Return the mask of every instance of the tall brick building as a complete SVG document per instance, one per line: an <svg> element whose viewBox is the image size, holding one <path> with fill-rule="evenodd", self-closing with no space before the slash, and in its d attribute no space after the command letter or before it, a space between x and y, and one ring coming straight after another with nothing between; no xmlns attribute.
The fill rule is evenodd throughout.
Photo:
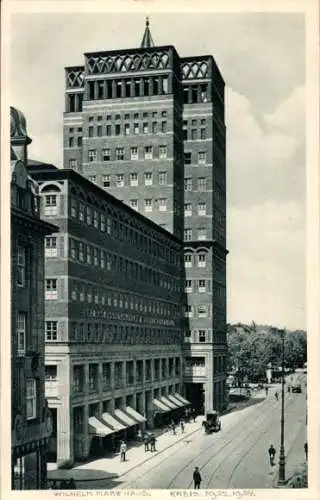
<svg viewBox="0 0 320 500"><path fill-rule="evenodd" d="M226 221L226 140L224 114L224 81L212 56L180 57L173 46L154 46L148 20L140 48L89 53L84 55L84 65L65 68L66 80L64 126L64 166L75 170L175 235L184 239L187 306L185 311L184 344L185 367L184 380L188 397L199 410L222 409L226 403Z"/></svg>
<svg viewBox="0 0 320 500"><path fill-rule="evenodd" d="M11 399L12 437L11 441L12 457L11 467L12 473L12 490L45 489L46 481L46 462L48 441L52 431L51 418L45 398L44 381L44 237L59 228L40 219L38 188L37 183L29 177L27 170L27 147L31 140L27 135L25 118L19 110L11 107L11 313Z"/></svg>

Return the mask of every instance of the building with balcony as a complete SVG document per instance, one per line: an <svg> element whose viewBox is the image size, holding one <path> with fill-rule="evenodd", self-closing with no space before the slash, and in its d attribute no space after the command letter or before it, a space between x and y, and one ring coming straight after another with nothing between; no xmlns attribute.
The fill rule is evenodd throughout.
<svg viewBox="0 0 320 500"><path fill-rule="evenodd" d="M57 227L40 219L38 185L28 174L26 166L27 160L27 147L31 140L27 135L25 118L21 112L12 107L11 112L11 305L11 399L12 433L11 445L12 457L11 467L12 477L12 490L44 489L46 485L46 452L52 428L50 415L45 398L44 383L45 370L44 365L44 237L58 231Z"/></svg>
<svg viewBox="0 0 320 500"><path fill-rule="evenodd" d="M183 245L181 240L123 203L101 188L73 170L60 170L48 165L34 164L29 167L29 173L38 182L41 201L41 217L59 226L59 231L47 237L45 243L45 373L46 395L53 418L53 433L50 442L50 460L61 464L103 453L121 437L130 438L140 425L151 427L182 412L187 402L182 396L183 386L183 334L182 330L183 266Z"/></svg>
<svg viewBox="0 0 320 500"><path fill-rule="evenodd" d="M226 358L227 354L226 323L226 136L224 112L224 81L212 55L181 57L173 46L154 46L148 20L140 48L89 53L84 55L84 65L65 69L66 79L64 125L64 166L78 171L87 178L177 236L184 239L185 271L187 302L185 314L184 333L185 340L184 357L192 364L201 357L204 367L200 376L186 368L184 380L188 398L199 411L220 410L226 406Z"/></svg>

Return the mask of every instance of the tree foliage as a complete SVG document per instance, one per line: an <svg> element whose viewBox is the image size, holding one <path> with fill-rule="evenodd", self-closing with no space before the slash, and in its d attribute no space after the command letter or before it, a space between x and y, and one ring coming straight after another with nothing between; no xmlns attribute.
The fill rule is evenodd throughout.
<svg viewBox="0 0 320 500"><path fill-rule="evenodd" d="M239 374L241 379L246 376L253 381L265 378L266 369L269 363L276 367L281 366L282 360L282 346L281 331L271 326L257 325L254 322L250 325L240 324L232 325L228 325L228 330L227 334L229 353L229 369L235 369ZM285 366L294 369L298 367L302 367L307 358L307 345L306 332L299 330L291 331L285 330L284 350L285 354Z"/></svg>

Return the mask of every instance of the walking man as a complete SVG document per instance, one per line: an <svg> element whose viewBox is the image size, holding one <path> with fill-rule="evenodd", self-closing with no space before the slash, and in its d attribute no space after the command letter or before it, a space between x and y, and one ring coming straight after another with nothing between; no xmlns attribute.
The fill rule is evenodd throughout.
<svg viewBox="0 0 320 500"><path fill-rule="evenodd" d="M176 434L175 425L175 423L172 419L171 426L173 434L174 436Z"/></svg>
<svg viewBox="0 0 320 500"><path fill-rule="evenodd" d="M201 480L202 480L198 467L195 467L193 474L194 488L196 489L200 489Z"/></svg>
<svg viewBox="0 0 320 500"><path fill-rule="evenodd" d="M146 434L145 433L144 440L144 446L145 452L149 451L149 436Z"/></svg>
<svg viewBox="0 0 320 500"><path fill-rule="evenodd" d="M150 447L151 445L150 451L152 452L156 451L155 444L156 443L156 439L154 435L153 434L150 438Z"/></svg>
<svg viewBox="0 0 320 500"><path fill-rule="evenodd" d="M120 461L122 462L126 461L126 457L127 447L126 443L123 441L122 440L120 447Z"/></svg>
<svg viewBox="0 0 320 500"><path fill-rule="evenodd" d="M274 462L276 451L273 445L271 444L268 450L269 458L270 462L270 466L272 467L276 464Z"/></svg>
<svg viewBox="0 0 320 500"><path fill-rule="evenodd" d="M182 419L181 418L180 425L181 429L181 433L184 433L184 423Z"/></svg>
<svg viewBox="0 0 320 500"><path fill-rule="evenodd" d="M267 398L268 394L268 386L265 386L265 395Z"/></svg>

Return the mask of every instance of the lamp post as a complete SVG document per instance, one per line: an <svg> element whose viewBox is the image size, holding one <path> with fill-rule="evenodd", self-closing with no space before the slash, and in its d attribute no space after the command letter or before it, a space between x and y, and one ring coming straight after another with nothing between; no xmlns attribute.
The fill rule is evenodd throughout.
<svg viewBox="0 0 320 500"><path fill-rule="evenodd" d="M281 428L280 444L279 465L279 485L283 485L285 482L285 460L284 437L284 386L285 382L284 373L284 348L285 330L281 330L282 348L282 381L281 404L281 418L280 422Z"/></svg>

